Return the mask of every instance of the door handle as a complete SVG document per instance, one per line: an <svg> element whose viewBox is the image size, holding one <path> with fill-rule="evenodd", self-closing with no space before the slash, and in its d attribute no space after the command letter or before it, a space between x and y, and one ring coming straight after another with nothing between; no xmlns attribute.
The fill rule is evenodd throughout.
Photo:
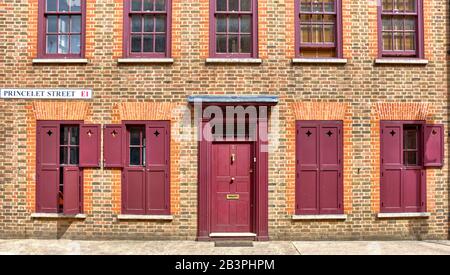
<svg viewBox="0 0 450 275"><path fill-rule="evenodd" d="M234 163L236 158L235 154L233 154L235 153L231 154L231 163Z"/></svg>
<svg viewBox="0 0 450 275"><path fill-rule="evenodd" d="M231 180L230 184L231 182L232 184L235 180L235 177L232 177Z"/></svg>

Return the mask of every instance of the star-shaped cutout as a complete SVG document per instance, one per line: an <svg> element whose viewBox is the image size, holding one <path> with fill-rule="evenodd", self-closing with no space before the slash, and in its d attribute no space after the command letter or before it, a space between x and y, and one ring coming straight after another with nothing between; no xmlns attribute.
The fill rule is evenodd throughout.
<svg viewBox="0 0 450 275"><path fill-rule="evenodd" d="M90 138L91 137L93 133L92 132L91 130L88 130L87 134Z"/></svg>
<svg viewBox="0 0 450 275"><path fill-rule="evenodd" d="M116 137L118 133L117 134L116 130L113 130L111 133L112 136L115 137Z"/></svg>
<svg viewBox="0 0 450 275"><path fill-rule="evenodd" d="M390 133L393 137L396 133L393 129Z"/></svg>
<svg viewBox="0 0 450 275"><path fill-rule="evenodd" d="M53 133L50 129L47 133L50 137Z"/></svg>
<svg viewBox="0 0 450 275"><path fill-rule="evenodd" d="M331 131L328 131L327 134L330 138L333 134Z"/></svg>
<svg viewBox="0 0 450 275"><path fill-rule="evenodd" d="M157 138L160 134L157 130L154 132L154 134Z"/></svg>
<svg viewBox="0 0 450 275"><path fill-rule="evenodd" d="M435 135L437 134L437 131L433 129L432 134Z"/></svg>
<svg viewBox="0 0 450 275"><path fill-rule="evenodd" d="M308 130L309 131L305 134L309 137L313 134Z"/></svg>

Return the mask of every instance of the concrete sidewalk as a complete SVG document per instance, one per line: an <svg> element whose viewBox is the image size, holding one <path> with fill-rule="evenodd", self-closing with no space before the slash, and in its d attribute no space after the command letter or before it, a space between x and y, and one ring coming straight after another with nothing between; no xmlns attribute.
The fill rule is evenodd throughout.
<svg viewBox="0 0 450 275"><path fill-rule="evenodd" d="M260 242L254 242L252 247L215 247L213 242L175 241L83 241L61 240L40 240L28 239L26 240L0 240L0 255L21 254L19 255L50 254L77 255L82 254L93 255L113 255L117 254L130 255L154 255L158 254L167 255L179 254L228 255L252 254L257 255L352 255L374 255L393 254L412 255L416 254L437 255L450 255L450 241L348 241L310 242L301 241L295 242L286 241Z"/></svg>

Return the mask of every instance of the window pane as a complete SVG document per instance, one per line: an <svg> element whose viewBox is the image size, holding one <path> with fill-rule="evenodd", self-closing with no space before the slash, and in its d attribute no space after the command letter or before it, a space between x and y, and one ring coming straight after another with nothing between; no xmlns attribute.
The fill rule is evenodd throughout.
<svg viewBox="0 0 450 275"><path fill-rule="evenodd" d="M306 12L310 12L311 10L311 0L301 0L300 6L301 10L302 11Z"/></svg>
<svg viewBox="0 0 450 275"><path fill-rule="evenodd" d="M334 4L335 0L324 0L324 11L327 12L334 12Z"/></svg>
<svg viewBox="0 0 450 275"><path fill-rule="evenodd" d="M382 3L382 9L385 11L392 11L393 7L393 0L383 0Z"/></svg>
<svg viewBox="0 0 450 275"><path fill-rule="evenodd" d="M156 35L155 38L155 52L165 52L166 48L166 36L164 35Z"/></svg>
<svg viewBox="0 0 450 275"><path fill-rule="evenodd" d="M144 32L154 32L154 16L150 16L146 15L145 17L144 15Z"/></svg>
<svg viewBox="0 0 450 275"><path fill-rule="evenodd" d="M47 38L47 53L57 53L57 35L48 35Z"/></svg>
<svg viewBox="0 0 450 275"><path fill-rule="evenodd" d="M71 7L71 11L73 12L77 12L81 11L81 0L71 0L71 4L70 2Z"/></svg>
<svg viewBox="0 0 450 275"><path fill-rule="evenodd" d="M146 11L152 11L154 10L153 5L153 0L144 0L143 5L143 10Z"/></svg>
<svg viewBox="0 0 450 275"><path fill-rule="evenodd" d="M383 35L383 50L385 50L389 51L393 49L392 44L392 33L388 32L384 32Z"/></svg>
<svg viewBox="0 0 450 275"><path fill-rule="evenodd" d="M312 5L313 11L314 12L321 12L323 11L323 7L322 2L314 1L313 2L313 7Z"/></svg>
<svg viewBox="0 0 450 275"><path fill-rule="evenodd" d="M67 127L61 127L60 134L60 145L68 145L69 128Z"/></svg>
<svg viewBox="0 0 450 275"><path fill-rule="evenodd" d="M70 127L70 145L79 145L79 128L77 127Z"/></svg>
<svg viewBox="0 0 450 275"><path fill-rule="evenodd" d="M133 15L132 18L132 32L141 32L142 30L142 17L139 15Z"/></svg>
<svg viewBox="0 0 450 275"><path fill-rule="evenodd" d="M70 17L68 16L61 16L59 19L59 24L60 22L59 29L59 33L69 33L69 29L70 21L69 23Z"/></svg>
<svg viewBox="0 0 450 275"><path fill-rule="evenodd" d="M153 35L144 35L143 48L143 52L153 52Z"/></svg>
<svg viewBox="0 0 450 275"><path fill-rule="evenodd" d="M310 43L312 42L310 34L310 27L307 25L302 25L301 28L301 42L306 43Z"/></svg>
<svg viewBox="0 0 450 275"><path fill-rule="evenodd" d="M131 0L132 2L131 10L134 11L141 11L142 4L142 0Z"/></svg>
<svg viewBox="0 0 450 275"><path fill-rule="evenodd" d="M59 11L69 11L69 5L68 0L59 0Z"/></svg>
<svg viewBox="0 0 450 275"><path fill-rule="evenodd" d="M56 33L57 31L57 16L48 16L47 19L47 32L51 32Z"/></svg>
<svg viewBox="0 0 450 275"><path fill-rule="evenodd" d="M310 22L311 20L311 15L307 15L303 14L300 16L300 22Z"/></svg>
<svg viewBox="0 0 450 275"><path fill-rule="evenodd" d="M403 33L394 33L393 49L399 51L404 50L403 41Z"/></svg>
<svg viewBox="0 0 450 275"><path fill-rule="evenodd" d="M81 45L80 40L80 35L71 35L70 39L71 51L72 54L79 54L80 52Z"/></svg>
<svg viewBox="0 0 450 275"><path fill-rule="evenodd" d="M155 30L157 32L165 32L166 30L166 17L163 15L159 15L155 17L156 19L156 23Z"/></svg>
<svg viewBox="0 0 450 275"><path fill-rule="evenodd" d="M68 164L68 147L60 147L60 164Z"/></svg>
<svg viewBox="0 0 450 275"><path fill-rule="evenodd" d="M251 53L251 47L252 43L251 39L251 35L241 35L241 53Z"/></svg>
<svg viewBox="0 0 450 275"><path fill-rule="evenodd" d="M226 32L226 26L227 28L226 23L226 16L218 16L216 20L216 32Z"/></svg>
<svg viewBox="0 0 450 275"><path fill-rule="evenodd" d="M415 34L413 33L406 33L405 36L405 50L415 50Z"/></svg>
<svg viewBox="0 0 450 275"><path fill-rule="evenodd" d="M323 22L326 22L335 23L335 16L333 15L323 15Z"/></svg>
<svg viewBox="0 0 450 275"><path fill-rule="evenodd" d="M229 16L228 23L228 32L235 32L235 33L239 32L239 21L238 16L234 16L233 14L233 16Z"/></svg>
<svg viewBox="0 0 450 275"><path fill-rule="evenodd" d="M405 130L404 133L404 149L417 149L417 133L415 129L411 129L409 130Z"/></svg>
<svg viewBox="0 0 450 275"><path fill-rule="evenodd" d="M79 162L79 152L78 147L70 147L70 164L78 164Z"/></svg>
<svg viewBox="0 0 450 275"><path fill-rule="evenodd" d="M59 35L58 38L58 53L63 54L67 54L69 51L69 36L67 35Z"/></svg>
<svg viewBox="0 0 450 275"><path fill-rule="evenodd" d="M240 29L241 33L251 33L251 16L243 15L245 16L241 16L241 18L240 25L241 23Z"/></svg>
<svg viewBox="0 0 450 275"><path fill-rule="evenodd" d="M227 51L227 45L226 41L227 41L226 35L217 35L216 40L216 45L218 54L219 53L226 53Z"/></svg>
<svg viewBox="0 0 450 275"><path fill-rule="evenodd" d="M392 30L392 21L390 17L388 18L383 18L382 20L382 24L383 30Z"/></svg>
<svg viewBox="0 0 450 275"><path fill-rule="evenodd" d="M241 0L241 11L251 11L251 0Z"/></svg>
<svg viewBox="0 0 450 275"><path fill-rule="evenodd" d="M335 38L334 40L335 35L334 30L334 25L324 25L324 42L328 42L330 43L334 42Z"/></svg>
<svg viewBox="0 0 450 275"><path fill-rule="evenodd" d="M404 25L404 29L407 30L415 30L416 28L416 22L414 18L405 18Z"/></svg>
<svg viewBox="0 0 450 275"><path fill-rule="evenodd" d="M403 13L404 9L404 4L403 0L401 1L395 1L394 4L395 2L394 6L394 10L402 11Z"/></svg>
<svg viewBox="0 0 450 275"><path fill-rule="evenodd" d="M237 35L229 35L228 40L228 52L231 53L237 53L239 52L238 37Z"/></svg>
<svg viewBox="0 0 450 275"><path fill-rule="evenodd" d="M416 1L414 0L406 0L406 4L405 11L411 12L415 12L416 10L415 5L416 7Z"/></svg>
<svg viewBox="0 0 450 275"><path fill-rule="evenodd" d="M215 1L217 2L217 11L226 11L227 9L227 0L219 0Z"/></svg>
<svg viewBox="0 0 450 275"><path fill-rule="evenodd" d="M238 11L239 9L239 0L229 0L229 4L228 11Z"/></svg>
<svg viewBox="0 0 450 275"><path fill-rule="evenodd" d="M71 32L74 33L80 33L81 31L81 16L72 16L71 19Z"/></svg>
<svg viewBox="0 0 450 275"><path fill-rule="evenodd" d="M395 18L393 20L393 26L394 30L403 30L403 19Z"/></svg>
<svg viewBox="0 0 450 275"><path fill-rule="evenodd" d="M155 3L155 10L158 11L164 11L165 9L165 0L156 0Z"/></svg>
<svg viewBox="0 0 450 275"><path fill-rule="evenodd" d="M404 152L404 164L407 165L416 165L418 164L417 153L418 152Z"/></svg>
<svg viewBox="0 0 450 275"><path fill-rule="evenodd" d="M140 145L141 139L140 140L141 129L135 128L131 128L130 131L130 145Z"/></svg>
<svg viewBox="0 0 450 275"><path fill-rule="evenodd" d="M130 148L130 165L140 165L140 148Z"/></svg>
<svg viewBox="0 0 450 275"><path fill-rule="evenodd" d="M141 35L132 35L131 42L131 51L134 52L141 52Z"/></svg>
<svg viewBox="0 0 450 275"><path fill-rule="evenodd" d="M323 41L323 33L322 26L320 25L312 25L312 42L315 43L322 43Z"/></svg>
<svg viewBox="0 0 450 275"><path fill-rule="evenodd" d="M47 0L46 10L49 11L56 11L57 9L57 0Z"/></svg>

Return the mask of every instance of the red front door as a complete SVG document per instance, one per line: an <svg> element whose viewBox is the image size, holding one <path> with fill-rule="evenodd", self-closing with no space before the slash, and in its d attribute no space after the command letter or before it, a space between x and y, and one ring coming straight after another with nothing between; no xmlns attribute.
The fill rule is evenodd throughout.
<svg viewBox="0 0 450 275"><path fill-rule="evenodd" d="M226 232L252 232L251 221L251 195L252 169L252 148L251 143L213 143L212 148L212 168L211 207L212 211L211 224L211 232L215 233Z"/></svg>

